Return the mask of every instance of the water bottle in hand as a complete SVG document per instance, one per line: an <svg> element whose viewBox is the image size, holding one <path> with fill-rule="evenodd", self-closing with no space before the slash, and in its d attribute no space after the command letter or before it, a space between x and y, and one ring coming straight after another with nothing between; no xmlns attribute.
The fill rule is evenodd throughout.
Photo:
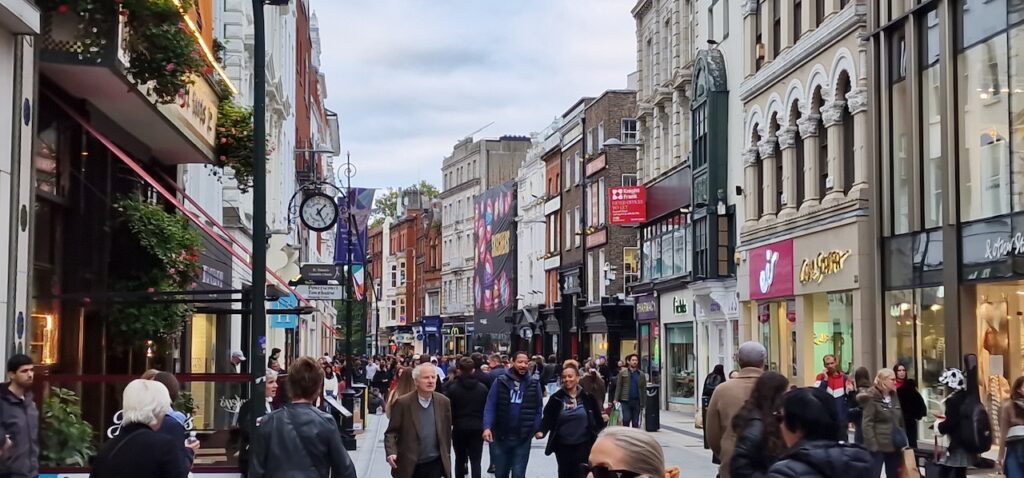
<svg viewBox="0 0 1024 478"><path fill-rule="evenodd" d="M197 432L195 431L191 431L189 436L186 440L185 444L187 445L185 446L191 446L198 443L200 441L197 437Z"/></svg>

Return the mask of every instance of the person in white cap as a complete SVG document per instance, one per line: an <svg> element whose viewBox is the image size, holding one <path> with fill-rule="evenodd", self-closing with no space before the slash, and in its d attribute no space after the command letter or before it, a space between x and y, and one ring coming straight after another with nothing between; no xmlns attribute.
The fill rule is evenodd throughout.
<svg viewBox="0 0 1024 478"><path fill-rule="evenodd" d="M231 352L230 360L231 366L231 373L241 373L241 363L247 360L244 354L241 350L235 350Z"/></svg>

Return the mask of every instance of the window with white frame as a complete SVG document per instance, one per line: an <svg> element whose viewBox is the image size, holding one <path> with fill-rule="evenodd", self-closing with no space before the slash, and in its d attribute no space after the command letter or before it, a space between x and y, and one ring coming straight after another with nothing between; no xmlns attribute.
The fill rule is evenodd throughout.
<svg viewBox="0 0 1024 478"><path fill-rule="evenodd" d="M605 141L605 132L604 123L603 121L598 124L597 133L597 145L594 151L600 151Z"/></svg>
<svg viewBox="0 0 1024 478"><path fill-rule="evenodd" d="M601 226L606 225L607 209L606 211L607 203L607 198L606 179L602 177L599 179L597 193L599 206L597 210L597 219L595 223Z"/></svg>
<svg viewBox="0 0 1024 478"><path fill-rule="evenodd" d="M599 250L598 262L597 265L601 272L599 276L598 291L599 296L603 297L607 296L607 289L609 274L610 271L605 270L606 257L604 248Z"/></svg>
<svg viewBox="0 0 1024 478"><path fill-rule="evenodd" d="M591 128L586 131L585 143L589 154L593 154L596 150L594 143L595 136L594 133L594 128Z"/></svg>
<svg viewBox="0 0 1024 478"><path fill-rule="evenodd" d="M568 209L565 213L565 223L563 228L565 231L565 249L567 250L571 249L572 240L572 236L574 228L573 223L573 211Z"/></svg>
<svg viewBox="0 0 1024 478"><path fill-rule="evenodd" d="M572 187L573 183L572 174L574 170L572 165L573 159L571 158L566 158L565 161L564 172L563 176L564 180L564 189L568 190Z"/></svg>
<svg viewBox="0 0 1024 478"><path fill-rule="evenodd" d="M397 287L397 265L392 264L391 269L391 286L392 288Z"/></svg>
<svg viewBox="0 0 1024 478"><path fill-rule="evenodd" d="M582 227L580 219L582 218L581 212L581 208L577 206L574 211L574 241L575 247L580 247L582 240L581 227Z"/></svg>
<svg viewBox="0 0 1024 478"><path fill-rule="evenodd" d="M636 186L638 183L638 179L636 174L621 174L621 186Z"/></svg>
<svg viewBox="0 0 1024 478"><path fill-rule="evenodd" d="M574 182L579 182L583 176L583 169L582 153L579 151L577 151L574 156Z"/></svg>
<svg viewBox="0 0 1024 478"><path fill-rule="evenodd" d="M638 123L636 119L632 118L622 118L621 135L621 142L625 144L633 144L637 143L638 137Z"/></svg>

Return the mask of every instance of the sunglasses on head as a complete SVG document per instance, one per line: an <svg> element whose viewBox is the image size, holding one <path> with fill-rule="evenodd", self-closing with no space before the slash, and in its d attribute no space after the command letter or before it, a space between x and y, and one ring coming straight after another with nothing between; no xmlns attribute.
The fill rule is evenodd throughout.
<svg viewBox="0 0 1024 478"><path fill-rule="evenodd" d="M585 476L592 474L594 478L637 478L641 476L641 474L627 470L614 470L602 465L590 465L585 463L580 465L581 472Z"/></svg>

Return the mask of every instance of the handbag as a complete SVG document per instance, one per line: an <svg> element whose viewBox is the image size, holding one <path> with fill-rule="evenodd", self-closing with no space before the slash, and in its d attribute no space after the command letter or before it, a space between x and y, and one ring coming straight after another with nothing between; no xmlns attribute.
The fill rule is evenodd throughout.
<svg viewBox="0 0 1024 478"><path fill-rule="evenodd" d="M902 453L902 467L901 476L904 478L921 478L921 474L917 462L915 450L911 448L903 448Z"/></svg>
<svg viewBox="0 0 1024 478"><path fill-rule="evenodd" d="M615 403L611 412L609 416L608 426L621 426L621 403Z"/></svg>

